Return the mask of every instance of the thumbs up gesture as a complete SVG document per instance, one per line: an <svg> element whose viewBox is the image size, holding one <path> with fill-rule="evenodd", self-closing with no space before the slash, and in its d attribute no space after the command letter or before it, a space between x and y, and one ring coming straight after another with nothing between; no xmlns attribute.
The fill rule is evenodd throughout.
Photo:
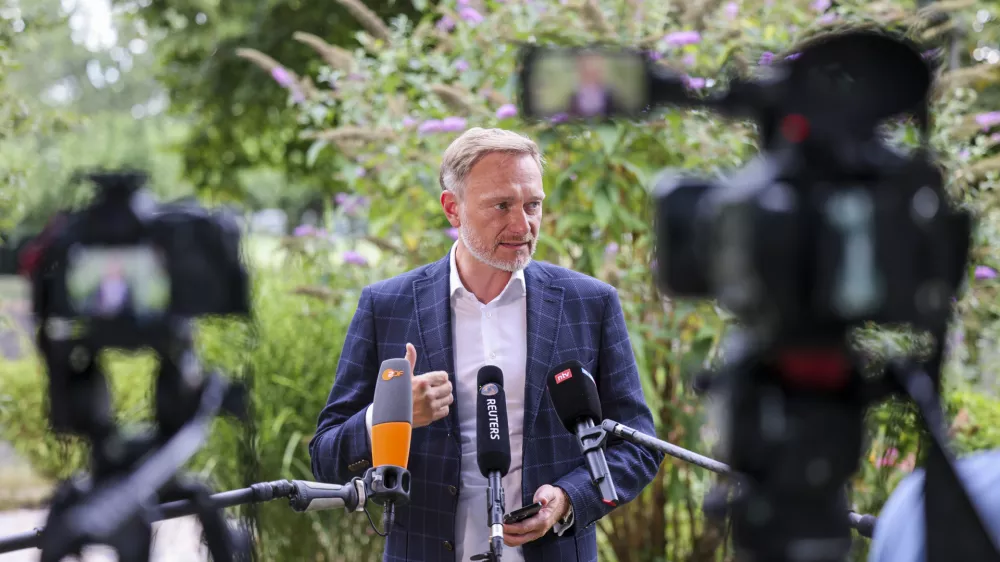
<svg viewBox="0 0 1000 562"><path fill-rule="evenodd" d="M417 351L411 343L407 343L405 357L410 364L413 375L412 379L413 411L413 428L422 427L447 416L454 399L452 386L447 372L441 371L436 371L420 375L416 375L415 368L417 357Z"/></svg>

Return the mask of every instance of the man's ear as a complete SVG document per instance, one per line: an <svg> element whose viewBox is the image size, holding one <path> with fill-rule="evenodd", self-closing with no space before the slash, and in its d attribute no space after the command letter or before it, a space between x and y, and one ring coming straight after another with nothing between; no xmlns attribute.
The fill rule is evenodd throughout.
<svg viewBox="0 0 1000 562"><path fill-rule="evenodd" d="M459 210L459 203L454 193L445 189L441 194L440 201L444 212L449 222L452 226L457 228L461 226Z"/></svg>

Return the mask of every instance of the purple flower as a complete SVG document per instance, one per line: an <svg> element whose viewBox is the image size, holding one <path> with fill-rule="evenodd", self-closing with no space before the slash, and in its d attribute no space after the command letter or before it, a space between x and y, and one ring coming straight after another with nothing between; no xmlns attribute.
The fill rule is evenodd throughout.
<svg viewBox="0 0 1000 562"><path fill-rule="evenodd" d="M338 192L340 193L335 194L334 199L335 203L339 206L346 204L350 200L351 196L349 194L342 192Z"/></svg>
<svg viewBox="0 0 1000 562"><path fill-rule="evenodd" d="M568 120L568 114L560 112L554 115L550 118L550 122L555 124L556 123L560 123L564 122Z"/></svg>
<svg viewBox="0 0 1000 562"><path fill-rule="evenodd" d="M991 267L980 265L975 268L974 277L979 280L986 279L995 279L998 275L997 271Z"/></svg>
<svg viewBox="0 0 1000 562"><path fill-rule="evenodd" d="M355 176L359 178L364 177L368 174L365 168L361 166L360 166L356 169L355 174Z"/></svg>
<svg viewBox="0 0 1000 562"><path fill-rule="evenodd" d="M446 15L439 20L436 25L437 29L443 31L449 31L453 30L456 24L455 20L450 17Z"/></svg>
<svg viewBox="0 0 1000 562"><path fill-rule="evenodd" d="M496 110L496 117L499 119L504 119L511 118L516 116L518 112L516 106L512 104L505 104Z"/></svg>
<svg viewBox="0 0 1000 562"><path fill-rule="evenodd" d="M445 230L445 233L453 240L458 240L459 236L459 229L457 228L452 227Z"/></svg>
<svg viewBox="0 0 1000 562"><path fill-rule="evenodd" d="M923 52L921 56L925 59L933 58L940 54L941 50L940 48L935 48Z"/></svg>
<svg viewBox="0 0 1000 562"><path fill-rule="evenodd" d="M355 251L350 250L345 252L342 257L344 262L350 264L364 266L368 264L368 260L362 255Z"/></svg>
<svg viewBox="0 0 1000 562"><path fill-rule="evenodd" d="M793 53L784 57L784 60L794 60L800 57L802 53Z"/></svg>
<svg viewBox="0 0 1000 562"><path fill-rule="evenodd" d="M402 124L404 128L410 128L416 124L417 122L415 119L409 116L405 116L402 121Z"/></svg>
<svg viewBox="0 0 1000 562"><path fill-rule="evenodd" d="M469 23L475 25L484 21L484 17L477 11L473 8L469 7L463 7L459 12L459 16L464 20Z"/></svg>
<svg viewBox="0 0 1000 562"><path fill-rule="evenodd" d="M958 156L960 160L965 161L969 159L970 155L970 151L968 149L964 149L960 151Z"/></svg>
<svg viewBox="0 0 1000 562"><path fill-rule="evenodd" d="M605 257L612 257L616 255L619 251L619 247L617 243L611 242L606 246L605 251Z"/></svg>
<svg viewBox="0 0 1000 562"><path fill-rule="evenodd" d="M465 131L467 124L466 119L460 117L456 117L446 117L441 123L441 130L444 132L452 132Z"/></svg>
<svg viewBox="0 0 1000 562"><path fill-rule="evenodd" d="M455 69L461 72L468 70L469 66L468 62L463 59L459 59L454 65Z"/></svg>
<svg viewBox="0 0 1000 562"><path fill-rule="evenodd" d="M686 77L687 87L694 89L700 89L705 87L706 83L706 79L698 77L691 77Z"/></svg>
<svg viewBox="0 0 1000 562"><path fill-rule="evenodd" d="M761 66L766 66L770 65L773 61L774 53L768 51L764 51L766 52L762 53L758 63Z"/></svg>
<svg viewBox="0 0 1000 562"><path fill-rule="evenodd" d="M418 134L427 134L434 133L442 131L442 120L427 120L420 124L418 128Z"/></svg>
<svg viewBox="0 0 1000 562"><path fill-rule="evenodd" d="M827 13L823 15L818 19L818 23L825 25L835 22L838 18L837 13Z"/></svg>
<svg viewBox="0 0 1000 562"><path fill-rule="evenodd" d="M271 74L274 80L280 85L287 88L293 84L294 80L288 71L284 68L279 66L271 70Z"/></svg>
<svg viewBox="0 0 1000 562"><path fill-rule="evenodd" d="M676 47L699 43L701 39L699 32L687 30L689 31L683 31L673 32L665 36L664 40L668 45Z"/></svg>
<svg viewBox="0 0 1000 562"><path fill-rule="evenodd" d="M811 4L811 8L817 12L823 12L827 10L831 5L831 0L816 0Z"/></svg>
<svg viewBox="0 0 1000 562"><path fill-rule="evenodd" d="M299 225L293 230L293 235L297 237L311 236L316 234L316 229L311 225Z"/></svg>
<svg viewBox="0 0 1000 562"><path fill-rule="evenodd" d="M649 51L647 51L646 54L649 59L654 61L659 59L662 58L662 54L657 51L653 50Z"/></svg>
<svg viewBox="0 0 1000 562"><path fill-rule="evenodd" d="M302 103L306 101L306 98L304 94L297 86L293 86L292 91L292 101L295 103Z"/></svg>
<svg viewBox="0 0 1000 562"><path fill-rule="evenodd" d="M457 0L457 5L461 7L465 6L469 6L470 3L469 0Z"/></svg>
<svg viewBox="0 0 1000 562"><path fill-rule="evenodd" d="M996 111L992 112L986 113L976 115L975 120L984 130L986 130L1000 123L1000 111Z"/></svg>
<svg viewBox="0 0 1000 562"><path fill-rule="evenodd" d="M734 19L738 16L739 10L739 5L735 1L731 1L726 5L725 10L726 15L730 19Z"/></svg>
<svg viewBox="0 0 1000 562"><path fill-rule="evenodd" d="M686 66L690 67L695 66L696 62L696 56L692 53L686 53L682 58L682 63Z"/></svg>
<svg viewBox="0 0 1000 562"><path fill-rule="evenodd" d="M995 143L996 143L1000 142L1000 133L994 133L990 136L990 140Z"/></svg>

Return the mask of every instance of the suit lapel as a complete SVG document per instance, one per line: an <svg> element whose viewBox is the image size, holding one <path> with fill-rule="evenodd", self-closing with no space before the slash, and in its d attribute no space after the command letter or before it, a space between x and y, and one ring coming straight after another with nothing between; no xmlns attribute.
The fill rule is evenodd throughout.
<svg viewBox="0 0 1000 562"><path fill-rule="evenodd" d="M545 390L547 372L550 368L561 322L564 289L550 284L550 277L541 265L534 262L524 271L527 290L527 359L525 383L525 404L523 434L526 438L532 435L542 396Z"/></svg>
<svg viewBox="0 0 1000 562"><path fill-rule="evenodd" d="M417 372L447 371L453 388L458 389L454 364L449 287L449 255L427 268L424 276L414 281L413 285L417 324L420 340L418 355ZM452 407L448 417L444 418L447 429L453 438L458 442L457 408Z"/></svg>

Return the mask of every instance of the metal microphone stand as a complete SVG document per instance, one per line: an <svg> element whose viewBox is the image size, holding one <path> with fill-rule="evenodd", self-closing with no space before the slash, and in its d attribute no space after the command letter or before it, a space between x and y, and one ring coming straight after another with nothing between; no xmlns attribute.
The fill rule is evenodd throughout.
<svg viewBox="0 0 1000 562"><path fill-rule="evenodd" d="M607 433L641 446L656 450L719 474L731 475L732 471L729 466L723 463L646 434L632 428L609 419L605 419L601 426ZM864 537L871 538L873 533L877 518L872 515L848 511L849 525Z"/></svg>
<svg viewBox="0 0 1000 562"><path fill-rule="evenodd" d="M364 512L368 501L378 503L390 500L401 506L408 502L410 478L402 476L409 473L403 468L392 466L383 466L369 469L363 477L357 477L344 485L330 484L298 480L280 480L253 484L249 487L214 494L207 497L205 502L188 499L162 503L149 509L150 523L201 513L206 509L214 512L229 507L253 503L259 503L288 497L290 507L297 512L309 512L342 507L348 512ZM0 539L0 554L31 548L41 548L46 529L42 528ZM383 485L387 481L400 483L390 488Z"/></svg>

